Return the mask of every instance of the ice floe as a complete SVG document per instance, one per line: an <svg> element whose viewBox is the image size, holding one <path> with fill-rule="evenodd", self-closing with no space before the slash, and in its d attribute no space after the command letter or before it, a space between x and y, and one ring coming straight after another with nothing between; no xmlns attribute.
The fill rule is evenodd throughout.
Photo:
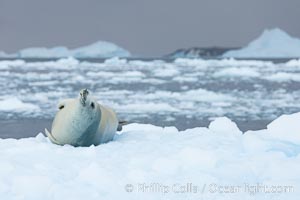
<svg viewBox="0 0 300 200"><path fill-rule="evenodd" d="M178 199L186 198L193 199L282 199L297 199L299 195L300 179L299 169L300 165L300 141L299 128L300 114L282 116L270 124L267 129L242 133L234 122L225 117L215 119L208 127L199 127L179 132L175 127L160 127L148 124L130 124L109 143L97 146L85 147L60 146L53 144L40 133L34 138L18 139L0 139L0 187L0 194L3 199L83 199L87 198L92 199Z"/></svg>

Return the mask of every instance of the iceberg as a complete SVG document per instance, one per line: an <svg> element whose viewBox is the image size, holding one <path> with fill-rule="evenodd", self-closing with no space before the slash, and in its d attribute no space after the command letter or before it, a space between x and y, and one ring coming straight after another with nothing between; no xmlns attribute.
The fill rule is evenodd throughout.
<svg viewBox="0 0 300 200"><path fill-rule="evenodd" d="M22 58L56 58L67 57L71 56L70 53L70 51L65 47L55 47L51 48L37 47L31 47L33 48L28 48L21 50L18 52L17 53L17 57Z"/></svg>
<svg viewBox="0 0 300 200"><path fill-rule="evenodd" d="M126 50L112 43L104 41L99 41L90 45L78 48L71 51L71 55L76 58L96 58L103 57L101 58L118 57L129 57L130 55L130 53Z"/></svg>
<svg viewBox="0 0 300 200"><path fill-rule="evenodd" d="M15 58L16 56L16 54L7 54L6 52L2 51L0 51L0 58Z"/></svg>
<svg viewBox="0 0 300 200"><path fill-rule="evenodd" d="M81 47L74 49L67 49L69 48L63 46L59 46L51 48L39 47L34 47L23 49L19 51L15 54L12 54L16 56L14 57L23 58L64 58L68 57L81 58L99 58L122 57L130 57L130 52L112 43L104 41L99 41L97 42L87 46ZM7 57L7 54L3 52L0 52L0 57Z"/></svg>
<svg viewBox="0 0 300 200"><path fill-rule="evenodd" d="M256 39L249 43L246 47L236 50L232 50L227 52L223 54L223 57L247 58L296 58L300 57L300 39L292 37L288 34L282 30L278 28L273 28L275 29L266 30Z"/></svg>
<svg viewBox="0 0 300 200"><path fill-rule="evenodd" d="M0 51L0 57L6 57L6 53L2 51Z"/></svg>

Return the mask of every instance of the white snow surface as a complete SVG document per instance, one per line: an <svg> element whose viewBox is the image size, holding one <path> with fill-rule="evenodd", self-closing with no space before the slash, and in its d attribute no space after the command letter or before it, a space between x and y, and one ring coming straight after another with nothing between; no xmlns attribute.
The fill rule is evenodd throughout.
<svg viewBox="0 0 300 200"><path fill-rule="evenodd" d="M300 123L299 122L300 117L300 113L294 113L296 114L287 115L283 115L277 119L275 120L270 124L267 127L271 135L278 138L300 144ZM299 134L295 134L298 133L299 133Z"/></svg>
<svg viewBox="0 0 300 200"><path fill-rule="evenodd" d="M300 39L292 37L282 30L278 28L268 29L263 32L259 37L251 42L245 47L241 49L229 51L222 55L224 57L257 58L296 58L300 57Z"/></svg>
<svg viewBox="0 0 300 200"><path fill-rule="evenodd" d="M124 127L123 131L115 137L113 141L99 146L84 147L60 146L53 144L41 133L34 138L18 139L0 139L0 193L1 199L28 199L32 200L47 199L155 199L258 199L297 199L300 194L299 190L300 184L300 133L300 113L282 116L270 124L267 129L242 133L234 122L225 117L215 119L208 127L201 127L180 131L173 127L160 127L148 124L130 124Z"/></svg>
<svg viewBox="0 0 300 200"><path fill-rule="evenodd" d="M16 56L20 58L60 58L69 57L71 56L77 58L98 58L121 57L129 57L130 53L126 50L112 43L104 41L99 41L97 42L87 46L81 47L74 49L69 49L65 47L61 46L50 48L40 47L36 47L28 48L21 50L16 53Z"/></svg>

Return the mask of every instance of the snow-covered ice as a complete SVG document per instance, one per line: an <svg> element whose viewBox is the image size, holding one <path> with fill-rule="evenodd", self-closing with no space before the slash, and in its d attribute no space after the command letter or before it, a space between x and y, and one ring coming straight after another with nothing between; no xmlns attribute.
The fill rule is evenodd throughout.
<svg viewBox="0 0 300 200"><path fill-rule="evenodd" d="M295 134L295 133L299 133L300 127L299 118L300 120L300 113L294 113L296 114L287 115L283 115L279 117L279 118L275 120L270 124L269 124L267 128L271 135L280 139L285 140L296 143L300 144L300 138L299 134Z"/></svg>
<svg viewBox="0 0 300 200"><path fill-rule="evenodd" d="M245 47L241 49L228 51L222 56L225 57L258 58L296 58L300 57L300 39L292 37L282 30L278 28L266 30L256 39L251 42Z"/></svg>
<svg viewBox="0 0 300 200"><path fill-rule="evenodd" d="M148 124L132 124L125 126L123 131L115 137L113 141L103 145L87 147L58 146L53 144L40 133L34 138L18 139L0 139L0 195L2 199L95 199L238 199L297 199L300 194L299 190L300 184L300 159L299 155L300 149L300 113L282 116L270 124L267 129L258 131L248 131L243 135L234 122L225 117L218 118L211 122L208 128L202 127L179 131L174 127L160 127Z"/></svg>
<svg viewBox="0 0 300 200"><path fill-rule="evenodd" d="M68 49L67 47L61 46L51 48L39 47L34 47L23 49L19 51L14 54L7 54L3 52L0 52L0 56L5 58L9 57L28 58L65 58L71 56L77 58L103 58L116 57L114 56L121 57L129 57L130 55L129 51L126 50L121 47L117 46L116 44L104 41L99 41L90 45L73 49Z"/></svg>

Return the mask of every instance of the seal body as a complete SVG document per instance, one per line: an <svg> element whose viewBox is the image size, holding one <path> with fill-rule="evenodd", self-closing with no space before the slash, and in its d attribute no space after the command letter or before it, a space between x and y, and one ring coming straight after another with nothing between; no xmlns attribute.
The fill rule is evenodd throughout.
<svg viewBox="0 0 300 200"><path fill-rule="evenodd" d="M119 123L116 114L112 109L99 104L94 98L88 96L88 91L85 89L80 92L80 97L75 99L68 99L61 102L58 104L59 110L56 115L52 124L51 132L45 129L46 134L51 141L56 144L63 145L68 144L74 146L84 146L97 145L108 142L112 140L117 130Z"/></svg>

